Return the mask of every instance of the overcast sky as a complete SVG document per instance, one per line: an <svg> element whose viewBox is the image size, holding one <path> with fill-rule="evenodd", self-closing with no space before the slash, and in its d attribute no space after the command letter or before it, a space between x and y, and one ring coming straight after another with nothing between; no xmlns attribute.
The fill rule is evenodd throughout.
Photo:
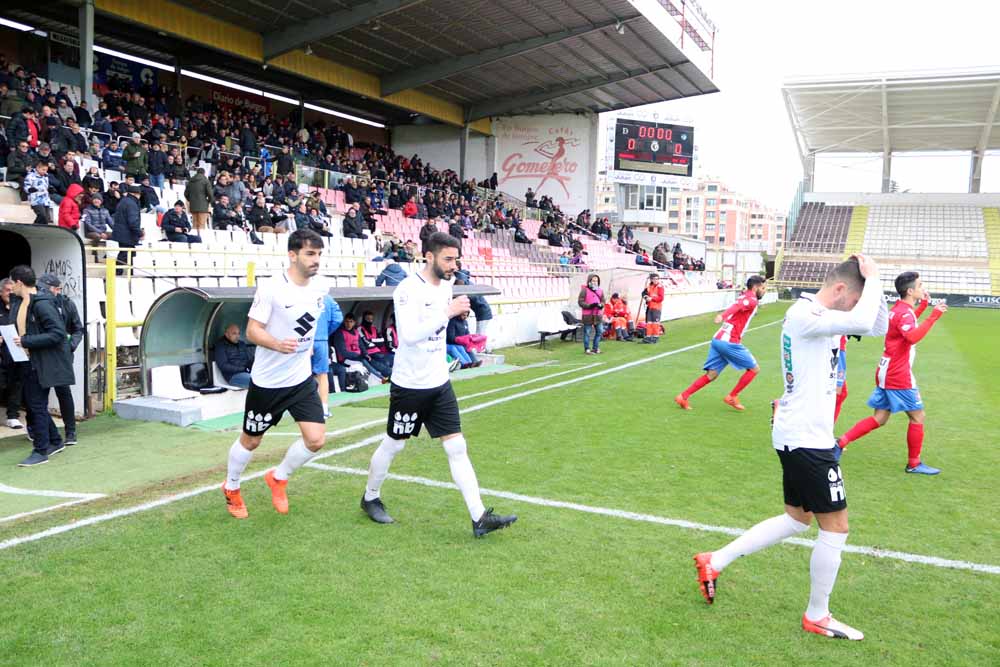
<svg viewBox="0 0 1000 667"><path fill-rule="evenodd" d="M803 172L780 92L784 80L791 77L896 71L1000 66L1000 3L993 0L951 0L945 3L920 0L842 0L835 2L812 0L698 0L719 29L716 41L716 82L722 93L657 105L667 114L693 119L700 159L696 173L721 176L734 188L782 210L787 209ZM897 158L893 159L893 180L914 191L966 192L969 160L958 157ZM881 182L881 160L877 158L820 161L817 166L817 191L879 191ZM1000 156L985 160L982 191L1000 192Z"/></svg>

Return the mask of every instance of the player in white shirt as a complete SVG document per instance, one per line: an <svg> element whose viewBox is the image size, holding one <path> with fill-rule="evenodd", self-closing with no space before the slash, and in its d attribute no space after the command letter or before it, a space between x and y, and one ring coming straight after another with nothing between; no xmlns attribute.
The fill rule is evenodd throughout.
<svg viewBox="0 0 1000 667"><path fill-rule="evenodd" d="M714 602L718 574L738 557L750 554L807 530L815 515L820 530L810 561L811 590L808 606L802 618L803 630L831 638L863 640L863 633L834 619L829 609L829 598L834 586L848 532L846 493L840 463L841 452L833 433L840 340L842 335L871 335L884 300L875 262L859 254L833 268L817 295L803 294L786 312L781 336L782 368L785 389L773 422L772 441L782 465L785 512L759 523L721 549L698 554L694 557L700 589L708 604Z"/></svg>
<svg viewBox="0 0 1000 667"><path fill-rule="evenodd" d="M322 237L310 230L298 230L288 236L289 269L279 276L258 286L249 314L246 339L257 346L246 398L243 431L229 451L227 478L223 487L229 513L239 519L248 517L247 508L240 494L240 477L267 430L278 423L285 412L289 412L298 424L302 437L291 444L280 466L266 473L265 481L270 488L275 509L282 514L288 513L287 480L292 472L306 463L321 449L325 441L325 417L311 363L316 326L325 307L323 302L330 286L321 278L317 278L323 246Z"/></svg>
<svg viewBox="0 0 1000 667"><path fill-rule="evenodd" d="M474 536L479 537L512 524L518 517L498 515L483 505L477 479L467 452L467 444L462 433L458 404L450 382L446 350L446 331L449 320L471 310L468 296L451 297L460 246L459 241L448 234L436 232L426 242L426 265L423 270L404 279L393 292L395 319L399 341L391 376L390 403L386 435L371 459L367 486L360 506L376 523L393 523L380 498L380 490L393 459L403 448L408 438L417 436L424 425L432 438L440 438L448 459L452 477L462 494L471 517Z"/></svg>

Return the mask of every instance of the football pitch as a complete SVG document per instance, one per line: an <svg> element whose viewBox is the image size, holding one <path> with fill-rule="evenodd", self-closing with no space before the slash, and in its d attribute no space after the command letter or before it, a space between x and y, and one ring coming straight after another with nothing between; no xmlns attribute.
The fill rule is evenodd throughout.
<svg viewBox="0 0 1000 667"><path fill-rule="evenodd" d="M263 440L243 487L251 518L231 520L219 490L234 432L188 429L99 417L80 425L80 444L35 470L13 467L28 451L24 437L0 439L0 665L921 665L1000 665L1000 523L994 474L1000 469L998 395L999 360L988 341L999 322L994 312L951 309L919 345L914 369L927 409L924 460L944 471L937 477L906 475L905 415L850 446L842 458L852 529L831 604L834 615L866 633L864 642L837 642L804 633L798 625L808 599L809 544L783 544L736 561L721 575L716 603L707 607L698 591L691 555L720 547L737 532L782 511L780 467L769 439L769 400L781 394L779 323L788 304L762 306L745 340L763 371L741 396L747 412L737 413L721 401L739 375L731 369L692 398L693 412L680 411L671 400L699 374L714 326L709 315L672 322L657 346L604 342L602 356L584 356L580 344L508 349L507 360L525 369L456 382L470 454L488 506L521 517L514 526L477 541L440 445L423 437L411 441L395 461L382 495L396 525L374 525L358 508L369 458L384 427L364 424L385 418L386 397L335 410L328 429L355 428L328 441L325 457L296 472L289 485L290 515L276 515L260 474L281 458L296 429L288 417ZM837 433L864 416L882 341L867 339L848 345L848 396ZM66 496L15 495L10 489L46 489Z"/></svg>

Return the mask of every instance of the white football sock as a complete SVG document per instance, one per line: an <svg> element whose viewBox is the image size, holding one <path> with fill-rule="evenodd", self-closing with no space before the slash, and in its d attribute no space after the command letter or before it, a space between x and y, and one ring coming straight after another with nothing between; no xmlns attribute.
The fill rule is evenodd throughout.
<svg viewBox="0 0 1000 667"><path fill-rule="evenodd" d="M486 510L482 502L477 478L467 453L467 445L463 435L442 442L449 461L449 464L453 480L461 492L466 503L471 517L473 521L480 519Z"/></svg>
<svg viewBox="0 0 1000 667"><path fill-rule="evenodd" d="M808 529L808 525L799 522L786 513L784 513L759 523L718 551L713 552L711 562L713 569L721 571L738 557L748 555Z"/></svg>
<svg viewBox="0 0 1000 667"><path fill-rule="evenodd" d="M810 567L811 586L809 603L805 616L812 621L818 621L829 615L829 598L835 583L841 562L841 553L848 537L848 533L837 533L825 531L821 529L811 556Z"/></svg>
<svg viewBox="0 0 1000 667"><path fill-rule="evenodd" d="M238 437L230 449L228 457L227 476L225 484L225 488L229 490L236 490L240 488L240 478L252 458L253 452L244 448Z"/></svg>
<svg viewBox="0 0 1000 667"><path fill-rule="evenodd" d="M380 497L380 489L388 473L389 468L394 458L405 446L405 440L397 440L386 435L379 446L373 454L370 462L368 478L364 499L370 501Z"/></svg>
<svg viewBox="0 0 1000 667"><path fill-rule="evenodd" d="M295 441L288 449L284 458L274 472L274 478L278 480L287 480L291 473L306 463L314 457L316 453L311 451L305 446L304 441L300 438Z"/></svg>

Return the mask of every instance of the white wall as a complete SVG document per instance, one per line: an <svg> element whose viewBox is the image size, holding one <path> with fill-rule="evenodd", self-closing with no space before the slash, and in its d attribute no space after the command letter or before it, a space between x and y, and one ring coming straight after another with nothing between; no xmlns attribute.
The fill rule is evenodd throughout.
<svg viewBox="0 0 1000 667"><path fill-rule="evenodd" d="M451 169L460 173L460 141L462 129L446 125L402 125L392 128L391 146L395 153L409 157L416 153L425 164L429 163L437 169ZM470 133L467 149L467 171L464 178L474 178L478 181L483 180L491 175L493 170L487 164L486 137L475 133Z"/></svg>

